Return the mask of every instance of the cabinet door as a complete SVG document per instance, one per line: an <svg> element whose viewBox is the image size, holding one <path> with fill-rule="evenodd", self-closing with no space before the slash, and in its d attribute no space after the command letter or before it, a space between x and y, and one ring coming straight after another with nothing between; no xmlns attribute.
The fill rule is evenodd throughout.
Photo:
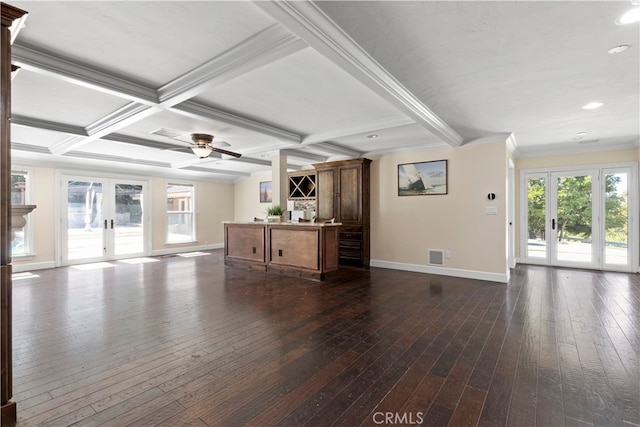
<svg viewBox="0 0 640 427"><path fill-rule="evenodd" d="M313 229L306 230L296 229L284 229L274 228L270 230L270 263L290 266L315 270L319 270L319 229Z"/></svg>
<svg viewBox="0 0 640 427"><path fill-rule="evenodd" d="M327 169L325 170L318 170L316 174L316 190L317 194L316 203L316 218L327 219L336 217L336 197L335 195L336 169Z"/></svg>
<svg viewBox="0 0 640 427"><path fill-rule="evenodd" d="M246 260L265 262L265 226L259 226L227 225L225 228L226 235L225 254L226 258L231 258Z"/></svg>
<svg viewBox="0 0 640 427"><path fill-rule="evenodd" d="M362 195L361 174L362 168L360 164L345 166L339 167L339 189L338 194L339 200L337 220L341 222L362 222L362 205L361 201Z"/></svg>

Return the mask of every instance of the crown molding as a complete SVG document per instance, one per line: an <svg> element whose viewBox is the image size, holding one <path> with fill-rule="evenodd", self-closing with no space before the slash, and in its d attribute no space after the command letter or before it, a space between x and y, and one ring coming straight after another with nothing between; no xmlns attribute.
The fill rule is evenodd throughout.
<svg viewBox="0 0 640 427"><path fill-rule="evenodd" d="M64 156L71 157L82 158L101 161L115 162L119 163L136 164L155 167L170 168L170 164L166 162L155 161L112 155L74 151L69 151L64 154Z"/></svg>
<svg viewBox="0 0 640 427"><path fill-rule="evenodd" d="M521 147L519 148L517 158L527 158L542 157L592 152L615 151L633 149L639 149L639 142L632 141L625 143L603 144L580 144L559 146L555 146L555 148L539 147L528 149Z"/></svg>
<svg viewBox="0 0 640 427"><path fill-rule="evenodd" d="M335 130L328 132L309 135L303 138L302 143L306 145L342 138L358 135L366 134L391 128L415 124L415 121L409 117L403 116L378 121L364 125L348 128Z"/></svg>
<svg viewBox="0 0 640 427"><path fill-rule="evenodd" d="M360 157L364 154L362 152L352 149L343 146L332 142L326 142L314 143L312 147L331 152L338 155L345 155L354 157L355 158Z"/></svg>
<svg viewBox="0 0 640 427"><path fill-rule="evenodd" d="M186 167L181 169L184 170L198 172L212 173L228 175L235 176L244 177L248 177L252 175L248 172L232 171L220 169L203 168L203 167L192 166L190 167Z"/></svg>
<svg viewBox="0 0 640 427"><path fill-rule="evenodd" d="M277 139L296 143L300 143L302 137L295 133L288 131L263 123L216 109L193 101L188 101L170 108L171 111L193 118L208 120L217 123L223 123L239 127L259 133L277 138Z"/></svg>
<svg viewBox="0 0 640 427"><path fill-rule="evenodd" d="M46 147L22 143L12 142L11 145L11 149L14 150L46 154L51 154L50 150Z"/></svg>
<svg viewBox="0 0 640 427"><path fill-rule="evenodd" d="M26 70L46 75L64 80L80 86L106 93L133 101L148 104L157 104L157 99L155 90L108 74L52 55L21 44L15 44L12 48L12 62Z"/></svg>
<svg viewBox="0 0 640 427"><path fill-rule="evenodd" d="M307 152L303 150L293 149L284 149L279 152L285 155L315 162L324 162L329 157L318 154Z"/></svg>
<svg viewBox="0 0 640 427"><path fill-rule="evenodd" d="M199 95L211 87L216 86L273 61L283 58L307 47L306 43L296 37L279 25L274 24L237 45L229 50L170 82L158 89L157 96L161 106L170 107Z"/></svg>
<svg viewBox="0 0 640 427"><path fill-rule="evenodd" d="M352 39L315 4L307 1L253 1L256 5L310 45L311 47L389 102L451 146L460 146L464 139L399 82Z"/></svg>
<svg viewBox="0 0 640 427"><path fill-rule="evenodd" d="M64 133L66 134L78 136L88 136L88 135L84 127L55 122L19 115L12 115L11 120L11 124L21 126L30 127Z"/></svg>

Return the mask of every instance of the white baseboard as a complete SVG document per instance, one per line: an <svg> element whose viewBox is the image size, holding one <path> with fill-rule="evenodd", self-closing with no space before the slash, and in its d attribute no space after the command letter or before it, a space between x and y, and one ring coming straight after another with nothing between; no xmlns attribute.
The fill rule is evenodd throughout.
<svg viewBox="0 0 640 427"><path fill-rule="evenodd" d="M157 256L175 254L189 252L203 251L224 248L224 243L218 243L216 244L212 244L192 246L183 246L172 248L168 248L152 251L149 256ZM49 261L47 262L12 264L12 271L17 273L30 271L53 268L57 267L55 261Z"/></svg>
<svg viewBox="0 0 640 427"><path fill-rule="evenodd" d="M161 249L152 251L150 256L157 256L174 254L181 253L198 251L202 251L225 248L223 243L215 243L217 244L212 244L192 246L183 246L168 248Z"/></svg>
<svg viewBox="0 0 640 427"><path fill-rule="evenodd" d="M505 272L504 274L488 272L449 268L443 267L438 267L422 265L392 262L380 260L371 260L370 264L372 267L376 267L400 270L448 276L474 279L481 280L504 283L507 283L509 279L509 273Z"/></svg>
<svg viewBox="0 0 640 427"><path fill-rule="evenodd" d="M46 269L57 267L54 261L49 261L47 262L31 263L27 263L12 265L12 272L15 273Z"/></svg>

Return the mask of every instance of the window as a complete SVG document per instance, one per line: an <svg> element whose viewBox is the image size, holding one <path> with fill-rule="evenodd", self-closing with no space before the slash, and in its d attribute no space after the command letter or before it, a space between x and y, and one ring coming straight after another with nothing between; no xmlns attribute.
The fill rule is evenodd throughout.
<svg viewBox="0 0 640 427"><path fill-rule="evenodd" d="M11 175L11 205L22 205L29 204L29 184L29 172L26 170L12 170ZM11 244L11 251L12 257L17 257L29 255L31 246L32 239L30 229L29 213L27 217L27 225L20 229L13 230L15 234Z"/></svg>
<svg viewBox="0 0 640 427"><path fill-rule="evenodd" d="M194 186L189 184L181 184L169 183L166 190L167 196L167 243L178 243L191 242L195 241L194 200Z"/></svg>

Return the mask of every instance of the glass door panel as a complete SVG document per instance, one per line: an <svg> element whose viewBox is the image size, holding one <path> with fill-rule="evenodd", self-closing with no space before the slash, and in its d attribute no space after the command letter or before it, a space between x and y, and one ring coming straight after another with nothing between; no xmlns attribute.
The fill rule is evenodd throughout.
<svg viewBox="0 0 640 427"><path fill-rule="evenodd" d="M115 183L113 187L114 193L115 212L114 225L114 255L118 256L144 253L143 200L143 184L137 184Z"/></svg>
<svg viewBox="0 0 640 427"><path fill-rule="evenodd" d="M103 183L98 181L65 179L66 205L66 223L63 228L66 257L67 261L86 259L101 259L104 255L104 242L105 238L103 220Z"/></svg>
<svg viewBox="0 0 640 427"><path fill-rule="evenodd" d="M630 265L629 241L629 228L628 201L629 193L627 172L614 172L612 173L605 173L604 178L605 209L604 252L604 261L605 265L620 267L626 267Z"/></svg>
<svg viewBox="0 0 640 427"><path fill-rule="evenodd" d="M527 181L527 235L526 256L529 261L546 261L548 252L547 248L546 235L547 195L547 180L546 176L528 176Z"/></svg>
<svg viewBox="0 0 640 427"><path fill-rule="evenodd" d="M594 231L593 186L593 174L589 173L566 175L552 174L553 180L556 186L554 193L555 202L553 207L556 211L552 213L552 232L554 236L554 258L561 264L593 264L595 260L593 243L595 235Z"/></svg>

